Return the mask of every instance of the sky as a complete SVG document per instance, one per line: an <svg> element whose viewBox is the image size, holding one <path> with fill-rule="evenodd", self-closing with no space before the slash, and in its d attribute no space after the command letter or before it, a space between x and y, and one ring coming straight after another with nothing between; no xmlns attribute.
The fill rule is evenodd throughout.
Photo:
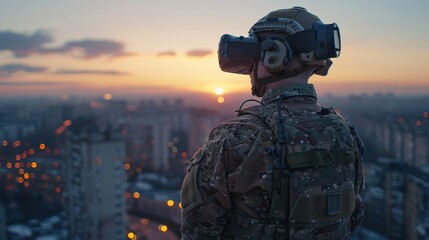
<svg viewBox="0 0 429 240"><path fill-rule="evenodd" d="M100 0L83 1L41 0L34 1L14 0L0 0L0 96L29 96L48 95L57 97L79 95L96 96L109 93L116 97L158 95L215 94L215 88L222 88L225 95L238 93L251 95L249 76L221 72L217 58L217 48L220 37L225 33L246 36L249 29L256 21L271 11L300 5L320 17L324 23L337 23L341 29L342 49L341 56L334 63L327 77L313 76L309 81L316 85L319 95L327 94L342 95L381 92L391 92L399 94L428 94L429 57L429 13L429 0L402 1L398 0L358 1L330 0L320 1L238 0L194 1Z"/></svg>

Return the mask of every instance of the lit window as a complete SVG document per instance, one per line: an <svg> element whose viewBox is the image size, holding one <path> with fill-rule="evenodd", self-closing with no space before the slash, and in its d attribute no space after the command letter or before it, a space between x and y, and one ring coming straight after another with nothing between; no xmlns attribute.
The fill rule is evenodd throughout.
<svg viewBox="0 0 429 240"><path fill-rule="evenodd" d="M159 225L158 228L158 230L162 232L166 232L168 229L169 228L165 225Z"/></svg>
<svg viewBox="0 0 429 240"><path fill-rule="evenodd" d="M166 202L167 206L171 207L174 206L174 201L173 200L169 200Z"/></svg>
<svg viewBox="0 0 429 240"><path fill-rule="evenodd" d="M141 196L140 195L138 192L134 192L133 195L134 198L137 199Z"/></svg>
<svg viewBox="0 0 429 240"><path fill-rule="evenodd" d="M132 232L129 232L128 235L127 235L129 239L133 239L135 236L136 235Z"/></svg>

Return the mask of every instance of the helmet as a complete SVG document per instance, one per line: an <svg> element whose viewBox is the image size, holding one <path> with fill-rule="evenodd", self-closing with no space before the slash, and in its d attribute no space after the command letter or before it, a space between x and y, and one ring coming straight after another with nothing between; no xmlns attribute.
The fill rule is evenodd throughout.
<svg viewBox="0 0 429 240"><path fill-rule="evenodd" d="M252 82L252 95L261 96L264 92L264 86L272 82L295 76L308 71L315 74L322 75L326 75L332 63L330 57L338 57L341 49L340 35L338 26L334 23L330 24L323 24L318 17L308 12L305 8L299 7L294 7L290 9L282 9L271 12L267 15L255 23L249 30L249 37L236 37L225 33L220 39L218 51L218 58L220 67L223 71L241 74L250 74ZM258 64L261 64L272 76L261 78L258 77Z"/></svg>
<svg viewBox="0 0 429 240"><path fill-rule="evenodd" d="M262 18L256 23L253 25L249 31L250 34L254 34L264 32L275 32L284 33L288 35L291 35L299 31L308 30L313 28L313 24L318 21L322 21L318 17L310 13L304 8L295 6L289 9L281 9L271 12L267 15ZM273 21L273 19L277 19L281 21Z"/></svg>
<svg viewBox="0 0 429 240"><path fill-rule="evenodd" d="M269 38L274 36L287 37L293 35L298 32L314 29L315 23L322 23L319 17L309 12L304 8L295 6L289 9L280 9L269 13L254 24L249 31L249 35L257 36L259 43ZM302 64L317 67L314 73L321 75L327 75L328 68L321 71L324 66L330 67L332 62L328 59L316 59L313 51L299 53L299 57ZM270 65L266 65L264 61L264 67L265 65L270 72ZM326 60L329 60L328 64Z"/></svg>

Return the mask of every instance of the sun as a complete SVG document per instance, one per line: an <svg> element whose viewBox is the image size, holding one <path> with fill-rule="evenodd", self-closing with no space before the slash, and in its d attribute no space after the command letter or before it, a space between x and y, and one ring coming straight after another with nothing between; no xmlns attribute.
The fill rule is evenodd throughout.
<svg viewBox="0 0 429 240"><path fill-rule="evenodd" d="M218 86L215 90L216 95L222 95L224 92L223 88L219 87Z"/></svg>

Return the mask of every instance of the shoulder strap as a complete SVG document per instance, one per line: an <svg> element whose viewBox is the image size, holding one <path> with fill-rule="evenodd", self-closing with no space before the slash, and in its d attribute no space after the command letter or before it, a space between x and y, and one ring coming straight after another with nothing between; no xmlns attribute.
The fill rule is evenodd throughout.
<svg viewBox="0 0 429 240"><path fill-rule="evenodd" d="M338 116L339 117L343 119L348 125L351 133L353 137L356 141L360 152L363 157L365 153L365 146L362 140L358 135L356 131L354 126L345 118L340 114L338 113L331 107L332 108L329 108L331 112L332 112ZM322 108L323 110L323 107Z"/></svg>
<svg viewBox="0 0 429 240"><path fill-rule="evenodd" d="M272 174L271 205L269 215L269 222L285 226L289 226L290 202L289 191L290 187L289 174L289 167L286 161L287 152L286 139L286 135L287 135L283 126L283 122L280 117L278 122L274 123L267 121L267 117L274 113L277 109L262 105L260 106L253 106L242 110L238 113L241 115L249 114L257 117L270 128L276 140L276 147L270 151L269 151L273 159L271 168ZM272 124L278 124L277 128ZM281 115L281 112L277 113Z"/></svg>

